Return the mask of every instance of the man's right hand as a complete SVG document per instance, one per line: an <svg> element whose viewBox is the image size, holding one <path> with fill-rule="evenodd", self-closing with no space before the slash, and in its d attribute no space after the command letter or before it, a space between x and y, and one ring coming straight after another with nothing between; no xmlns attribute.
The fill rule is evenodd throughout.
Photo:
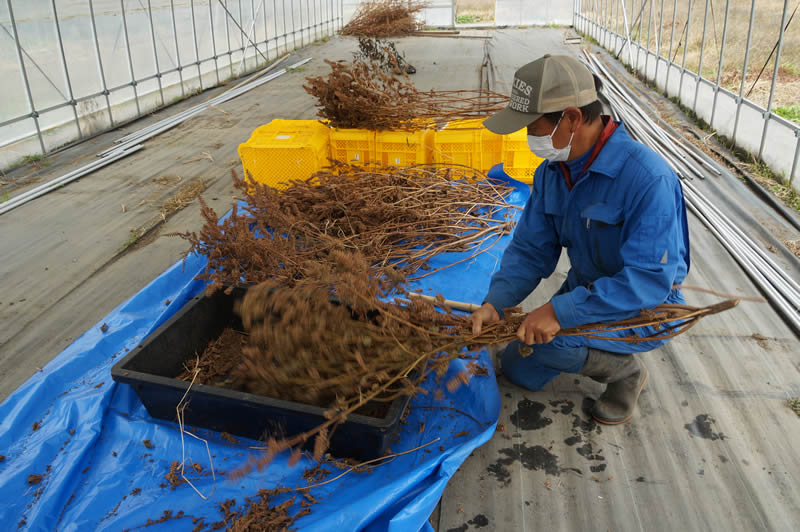
<svg viewBox="0 0 800 532"><path fill-rule="evenodd" d="M472 322L472 329L473 335L477 336L481 334L483 324L487 324L496 322L500 320L500 317L497 311L491 303L484 303L480 308L471 314L470 318Z"/></svg>

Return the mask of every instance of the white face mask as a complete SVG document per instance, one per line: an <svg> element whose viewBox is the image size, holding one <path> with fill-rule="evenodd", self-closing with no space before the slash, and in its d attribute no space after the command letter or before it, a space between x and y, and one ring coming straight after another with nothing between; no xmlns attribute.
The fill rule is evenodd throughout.
<svg viewBox="0 0 800 532"><path fill-rule="evenodd" d="M529 149L537 156L550 161L567 161L570 155L571 143L575 132L571 134L569 142L565 147L558 149L553 146L552 138L558 127L563 117L563 113L553 131L550 135L544 136L536 136L528 135L528 139Z"/></svg>

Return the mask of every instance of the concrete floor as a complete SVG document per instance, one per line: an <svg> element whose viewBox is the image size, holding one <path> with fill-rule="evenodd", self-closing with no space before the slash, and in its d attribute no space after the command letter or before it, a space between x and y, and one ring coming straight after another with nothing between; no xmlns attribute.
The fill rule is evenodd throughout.
<svg viewBox="0 0 800 532"><path fill-rule="evenodd" d="M596 427L581 410L585 397L600 393L596 383L564 375L540 392L527 392L500 378L503 430L465 462L447 488L432 523L440 531L561 529L566 530L791 530L800 522L800 459L795 450L800 437L800 419L785 406L786 398L800 395L799 341L768 305L742 304L738 309L705 320L692 331L646 357L651 379L636 419L622 427ZM303 77L327 72L323 59L348 59L354 41L338 39L302 50L296 57L314 57L303 71L288 74L147 142L144 150L0 217L0 283L0 401L77 337L181 257L189 246L168 233L199 229L202 221L196 202L158 226L160 205L184 183L202 179L209 184L203 198L221 214L234 202L229 170L241 167L235 150L254 128L274 118L314 118L313 100L301 88ZM515 68L545 53L578 53L578 46L562 46L564 29L529 29L483 32L490 40L423 37L400 39L397 44L418 71L413 81L422 89L473 89L480 86L480 68L488 52L494 65L491 88L507 93ZM691 217L692 269L687 283L732 293L757 294L757 290L713 236ZM763 226L786 232L786 227L731 176L701 184L706 192L715 192L745 225L768 245L777 239ZM35 178L43 182L85 162L122 135L220 92L210 91L122 130L110 133L52 158L52 165ZM569 265L563 260L556 272L526 302L526 306L543 303L562 281ZM145 242L123 249L132 231L154 227ZM717 300L702 293L687 293L691 304L704 305ZM32 185L22 168L7 178Z"/></svg>

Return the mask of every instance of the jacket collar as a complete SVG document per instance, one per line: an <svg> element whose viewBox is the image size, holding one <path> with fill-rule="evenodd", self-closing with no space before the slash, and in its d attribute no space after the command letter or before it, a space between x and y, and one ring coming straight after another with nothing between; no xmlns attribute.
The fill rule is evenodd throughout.
<svg viewBox="0 0 800 532"><path fill-rule="evenodd" d="M609 138L587 171L601 174L613 179L617 176L627 160L627 156L630 152L630 143L634 141L629 135L624 125L621 121L614 121L619 125ZM558 162L548 162L549 169L561 173Z"/></svg>

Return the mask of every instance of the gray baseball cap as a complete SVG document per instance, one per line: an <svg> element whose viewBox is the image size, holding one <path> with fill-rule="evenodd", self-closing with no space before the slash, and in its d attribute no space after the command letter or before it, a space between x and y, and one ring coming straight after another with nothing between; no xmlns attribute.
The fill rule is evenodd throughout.
<svg viewBox="0 0 800 532"><path fill-rule="evenodd" d="M585 65L573 56L547 54L536 60L523 66L515 72L509 106L482 122L491 132L503 135L515 132L526 127L546 113L561 111L569 107L580 107L590 104L598 99L592 74Z"/></svg>

